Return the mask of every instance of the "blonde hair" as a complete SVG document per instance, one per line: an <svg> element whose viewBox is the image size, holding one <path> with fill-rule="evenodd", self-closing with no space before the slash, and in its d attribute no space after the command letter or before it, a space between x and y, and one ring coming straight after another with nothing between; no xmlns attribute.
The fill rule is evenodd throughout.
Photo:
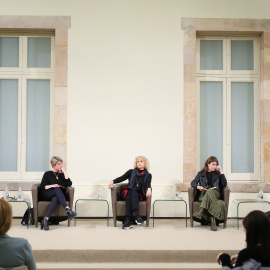
<svg viewBox="0 0 270 270"><path fill-rule="evenodd" d="M135 169L137 167L137 163L138 159L142 159L144 161L145 165L145 169L149 170L150 168L150 164L147 158L143 156L137 156L135 159L133 167Z"/></svg>
<svg viewBox="0 0 270 270"><path fill-rule="evenodd" d="M12 223L12 206L6 200L2 199L0 199L0 234L1 236L7 233L7 232L10 228Z"/></svg>
<svg viewBox="0 0 270 270"><path fill-rule="evenodd" d="M51 165L53 166L57 164L59 162L63 162L63 160L59 157L57 156L53 156L50 161Z"/></svg>

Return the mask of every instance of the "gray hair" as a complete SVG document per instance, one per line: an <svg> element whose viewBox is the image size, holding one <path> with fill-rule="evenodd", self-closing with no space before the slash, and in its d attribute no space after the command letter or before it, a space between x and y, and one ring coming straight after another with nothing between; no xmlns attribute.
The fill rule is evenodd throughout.
<svg viewBox="0 0 270 270"><path fill-rule="evenodd" d="M59 162L63 162L63 160L59 157L57 156L53 156L50 161L51 165L53 166L57 164Z"/></svg>

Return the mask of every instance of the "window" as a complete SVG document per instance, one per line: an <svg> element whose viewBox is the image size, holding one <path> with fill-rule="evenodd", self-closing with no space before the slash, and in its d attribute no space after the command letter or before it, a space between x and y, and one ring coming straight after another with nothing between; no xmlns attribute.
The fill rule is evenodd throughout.
<svg viewBox="0 0 270 270"><path fill-rule="evenodd" d="M198 167L202 168L203 164L207 157L215 155L219 160L228 180L259 180L259 167L260 163L259 150L259 81L260 77L259 50L260 37L217 37L197 36L197 61L196 70L198 98L197 107L198 130L197 137L197 151Z"/></svg>
<svg viewBox="0 0 270 270"><path fill-rule="evenodd" d="M19 33L21 34L0 34L0 150L0 179L39 179L45 170L49 170L49 160L52 147L52 111L51 107L54 87L54 37L50 35Z"/></svg>

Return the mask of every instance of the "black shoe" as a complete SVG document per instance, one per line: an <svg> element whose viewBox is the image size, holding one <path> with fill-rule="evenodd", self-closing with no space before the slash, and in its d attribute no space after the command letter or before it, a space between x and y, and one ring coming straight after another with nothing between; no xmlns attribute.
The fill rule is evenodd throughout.
<svg viewBox="0 0 270 270"><path fill-rule="evenodd" d="M126 218L124 223L123 224L122 229L130 229L131 227L131 222L130 218Z"/></svg>
<svg viewBox="0 0 270 270"><path fill-rule="evenodd" d="M44 230L47 230L45 231L49 230L48 221L48 220L45 216L41 222L41 231L44 227Z"/></svg>
<svg viewBox="0 0 270 270"><path fill-rule="evenodd" d="M202 215L204 211L204 208L199 208L199 210L195 213L193 214L193 218L194 217L200 220L202 219Z"/></svg>
<svg viewBox="0 0 270 270"><path fill-rule="evenodd" d="M216 217L210 217L211 223L211 227L210 225L211 231L217 231L216 223L215 218Z"/></svg>
<svg viewBox="0 0 270 270"><path fill-rule="evenodd" d="M136 225L140 225L144 223L144 221L140 215L136 215L135 218L135 222L138 224Z"/></svg>
<svg viewBox="0 0 270 270"><path fill-rule="evenodd" d="M66 208L65 210L67 214L71 221L73 218L73 217L77 216L77 213L72 211L70 208Z"/></svg>

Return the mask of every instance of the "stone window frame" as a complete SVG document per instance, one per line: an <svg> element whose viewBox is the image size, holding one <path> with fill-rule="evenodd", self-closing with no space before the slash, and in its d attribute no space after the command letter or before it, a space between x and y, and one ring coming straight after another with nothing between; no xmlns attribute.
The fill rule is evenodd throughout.
<svg viewBox="0 0 270 270"><path fill-rule="evenodd" d="M61 157L64 161L64 167L67 168L67 129L68 83L68 29L71 28L71 16L16 16L0 15L0 30L31 31L39 32L54 31L55 35L55 67L54 90L54 98L53 96L54 104L52 105L53 111L53 117L54 121L53 126L53 154ZM24 183L22 187L25 190L31 190L32 183L28 183ZM17 183L9 184L10 190L17 190ZM0 187L5 186L6 182L1 182Z"/></svg>
<svg viewBox="0 0 270 270"><path fill-rule="evenodd" d="M260 176L259 183L250 183L246 182L240 183L228 183L232 192L257 192L260 184L264 187L264 191L270 192L270 101L270 20L266 19L251 19L193 18L182 18L181 25L184 35L184 46L183 50L184 58L184 86L183 90L184 94L184 102L183 127L184 131L183 140L183 186L182 190L186 190L190 183L194 178L197 172L196 169L196 37L198 33L211 33L215 32L220 34L233 33L240 35L251 34L260 35L261 40L260 47L260 57L261 61L260 66L261 71L260 76L260 167Z"/></svg>

